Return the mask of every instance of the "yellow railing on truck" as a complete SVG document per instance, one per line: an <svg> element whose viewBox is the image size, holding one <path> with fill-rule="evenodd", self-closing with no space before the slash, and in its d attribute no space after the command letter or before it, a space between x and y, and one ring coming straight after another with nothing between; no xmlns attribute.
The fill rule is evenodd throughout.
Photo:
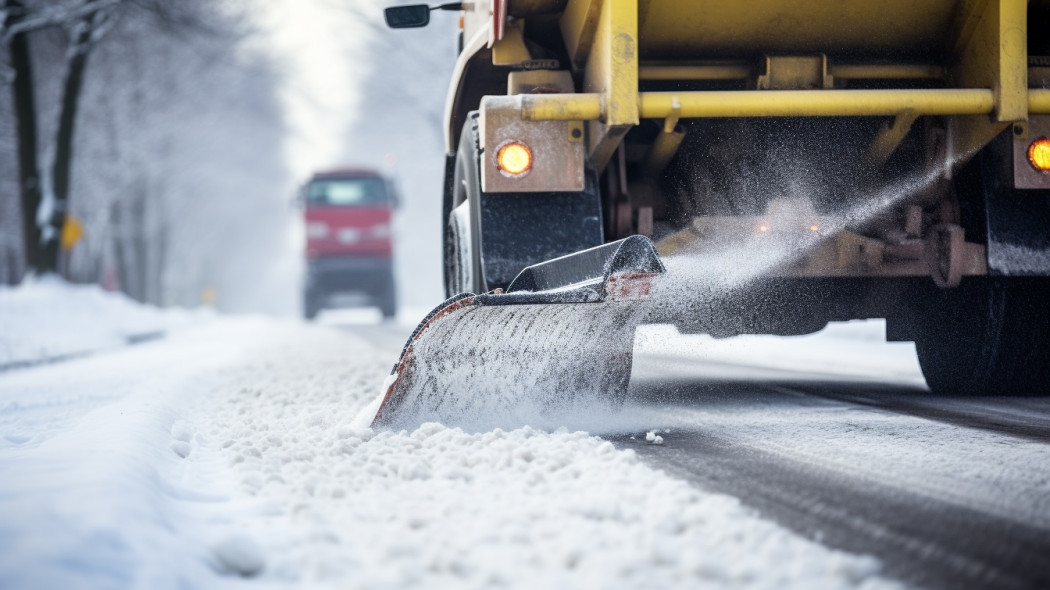
<svg viewBox="0 0 1050 590"><path fill-rule="evenodd" d="M1028 90L1027 0L800 0L792 3L781 0L511 0L511 13L516 5L544 5L547 10L561 11L559 25L570 62L582 75L583 96L547 97L522 102L524 118L588 120L588 155L593 166L601 170L630 128L644 118L786 116L899 116L903 120L926 114L957 117L956 130L950 137L953 153L969 153L986 144L1010 125L1020 136L1026 133L1028 115L1047 113L1045 90ZM883 63L889 69L908 68L905 78L936 76L952 87L943 89L803 90L651 93L639 91L639 79L709 78L735 80L748 73L731 64L753 62L764 56L800 56L824 53L833 71L841 60L855 60L858 65ZM716 67L687 68L699 60L728 60ZM931 72L915 65L932 65L944 67Z"/></svg>
<svg viewBox="0 0 1050 590"><path fill-rule="evenodd" d="M835 90L649 92L639 92L639 115L644 119L722 117L854 116L892 116L906 111L919 115L979 115L991 113L996 105L993 91L984 89L948 89L922 90L906 89L902 90ZM520 95L522 120L569 120L602 121L605 117L602 95L596 93L574 94ZM1028 111L1032 114L1050 114L1050 90L1033 89L1028 91Z"/></svg>

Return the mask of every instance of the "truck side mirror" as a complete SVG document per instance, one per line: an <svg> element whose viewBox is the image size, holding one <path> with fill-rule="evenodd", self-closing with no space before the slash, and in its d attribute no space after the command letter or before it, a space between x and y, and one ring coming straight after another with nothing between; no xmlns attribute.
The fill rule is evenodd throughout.
<svg viewBox="0 0 1050 590"><path fill-rule="evenodd" d="M407 28L416 28L426 26L430 20L430 7L425 4L389 7L384 10L384 14L386 22L389 27L394 29Z"/></svg>

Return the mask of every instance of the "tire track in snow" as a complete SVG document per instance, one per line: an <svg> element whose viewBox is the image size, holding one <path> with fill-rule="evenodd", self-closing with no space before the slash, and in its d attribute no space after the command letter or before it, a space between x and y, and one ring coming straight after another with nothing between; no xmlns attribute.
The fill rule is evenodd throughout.
<svg viewBox="0 0 1050 590"><path fill-rule="evenodd" d="M849 451L850 429L858 429L858 445L883 435L923 438L906 428L925 428L914 417L940 419L940 423L930 423L931 434L954 428L964 437L969 427L1017 435L1018 425L976 415L976 408L938 408L935 401L901 402L900 397L917 395L912 391L889 392L883 385L835 384L716 383L696 381L648 383L634 391L663 407L648 410L665 415L664 424L677 423L660 446L642 444L639 439L626 436L612 438L619 448L631 448L649 464L712 491L734 495L763 515L805 536L846 551L872 554L883 560L887 574L916 585L933 588L1041 588L1050 586L1050 571L1044 559L1050 552L1050 531L1035 518L1027 520L987 509L982 498L970 504L956 502L956 498L937 494L939 482L908 488L908 475L886 472L884 481L877 480L881 465L858 464L846 469L844 461L862 461L863 454ZM872 434L861 413L877 412L894 421L893 411L899 411L908 427ZM1038 432L1039 416L1034 417L1015 444L1030 452L1041 447L1026 440L1045 441ZM968 489L965 483L974 473L960 473L958 495L986 493L987 489ZM821 432L806 430L821 419L835 436L814 442ZM974 456L972 469L980 475L982 465L996 458ZM749 411L756 422L767 421L761 427L747 424ZM910 458L902 455L900 467L908 472ZM1004 440L1006 458L1014 444ZM812 450L826 444L822 453ZM886 446L889 454L899 447ZM789 448L794 439L800 448Z"/></svg>
<svg viewBox="0 0 1050 590"><path fill-rule="evenodd" d="M975 428L1031 440L1042 443L1050 443L1050 404L1044 399L1010 398L965 398L938 396L931 394L917 396L914 392L901 393L898 389L867 386L860 388L846 386L828 387L824 384L816 384L802 391L809 395L857 404L969 428Z"/></svg>

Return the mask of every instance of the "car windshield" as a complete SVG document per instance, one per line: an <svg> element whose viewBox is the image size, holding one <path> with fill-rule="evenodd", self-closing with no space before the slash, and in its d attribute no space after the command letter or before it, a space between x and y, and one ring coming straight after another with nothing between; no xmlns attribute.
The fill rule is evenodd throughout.
<svg viewBox="0 0 1050 590"><path fill-rule="evenodd" d="M348 178L316 180L310 183L307 192L307 203L312 204L343 206L361 206L387 204L386 184L383 179L372 177Z"/></svg>

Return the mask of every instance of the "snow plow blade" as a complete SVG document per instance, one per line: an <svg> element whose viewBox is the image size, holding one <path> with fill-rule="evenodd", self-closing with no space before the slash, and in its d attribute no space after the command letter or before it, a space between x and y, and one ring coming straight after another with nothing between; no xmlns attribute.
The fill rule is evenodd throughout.
<svg viewBox="0 0 1050 590"><path fill-rule="evenodd" d="M618 407L624 399L630 376L635 328L644 315L639 302L648 296L653 280L665 270L650 240L642 235L629 238L528 267L517 276L505 292L460 295L450 298L426 317L413 332L386 382L372 427L407 430L429 421L476 431L529 425L539 428L556 428L566 412Z"/></svg>

